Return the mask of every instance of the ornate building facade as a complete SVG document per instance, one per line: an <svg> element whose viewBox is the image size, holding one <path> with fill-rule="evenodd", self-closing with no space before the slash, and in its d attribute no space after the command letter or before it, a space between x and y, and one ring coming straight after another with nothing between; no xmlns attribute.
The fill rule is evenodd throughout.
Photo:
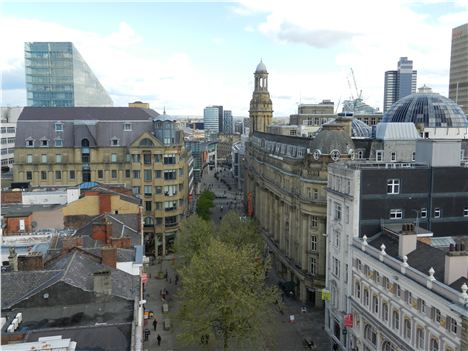
<svg viewBox="0 0 468 351"><path fill-rule="evenodd" d="M250 118L250 135L252 135L254 131L265 132L267 131L267 126L271 124L273 111L272 107L272 103L268 89L268 73L266 67L262 61L260 61L254 74L255 79L255 83L253 95L250 104L249 116Z"/></svg>
<svg viewBox="0 0 468 351"><path fill-rule="evenodd" d="M144 230L148 253L164 254L170 251L181 219L185 217L189 196L192 192L191 154L186 150L180 132L176 131L174 121L149 109L116 107L100 107L40 108L26 107L19 117L15 153L14 182L28 182L31 187L60 187L73 186L85 182L95 182L125 186L142 200Z"/></svg>

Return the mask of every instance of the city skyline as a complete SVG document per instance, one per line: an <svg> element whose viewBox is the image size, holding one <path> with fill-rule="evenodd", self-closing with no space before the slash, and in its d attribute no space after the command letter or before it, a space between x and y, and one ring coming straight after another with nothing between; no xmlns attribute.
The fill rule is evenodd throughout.
<svg viewBox="0 0 468 351"><path fill-rule="evenodd" d="M347 80L353 67L358 88L367 104L383 109L384 72L402 56L410 57L418 74L418 86L426 84L444 96L448 95L451 35L452 28L464 24L468 15L468 1L440 2L436 0L385 2L377 4L364 0L350 4L331 1L314 7L303 1L281 4L258 1L193 3L170 3L152 2L135 4L102 2L98 3L4 3L0 26L5 33L9 27L16 30L3 42L8 49L0 62L2 69L2 106L26 105L24 62L24 41L72 41L114 100L116 106L126 106L128 102L139 100L147 102L158 112L165 106L169 115L202 115L204 106L217 104L229 107L235 116L247 116L254 81L253 72L262 58L269 72L269 88L276 118L297 112L297 103L316 103L329 98L336 104L350 98L351 92ZM391 18L398 19L398 26L394 25ZM383 17L389 19L388 24L382 22Z"/></svg>

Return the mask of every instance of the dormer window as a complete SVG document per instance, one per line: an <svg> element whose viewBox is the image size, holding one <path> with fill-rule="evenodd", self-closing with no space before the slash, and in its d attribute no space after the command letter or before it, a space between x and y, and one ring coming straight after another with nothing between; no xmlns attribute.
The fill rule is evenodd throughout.
<svg viewBox="0 0 468 351"><path fill-rule="evenodd" d="M55 139L55 147L63 147L63 140L61 139Z"/></svg>
<svg viewBox="0 0 468 351"><path fill-rule="evenodd" d="M115 137L111 139L111 146L119 146L119 139Z"/></svg>
<svg viewBox="0 0 468 351"><path fill-rule="evenodd" d="M124 131L132 131L132 127L131 123L124 123Z"/></svg>
<svg viewBox="0 0 468 351"><path fill-rule="evenodd" d="M27 140L26 138L26 147L34 147L34 140L32 138L28 138Z"/></svg>
<svg viewBox="0 0 468 351"><path fill-rule="evenodd" d="M48 140L44 138L45 139L41 139L40 142L40 147L48 147Z"/></svg>
<svg viewBox="0 0 468 351"><path fill-rule="evenodd" d="M55 124L55 132L63 132L63 123L58 122L56 123Z"/></svg>

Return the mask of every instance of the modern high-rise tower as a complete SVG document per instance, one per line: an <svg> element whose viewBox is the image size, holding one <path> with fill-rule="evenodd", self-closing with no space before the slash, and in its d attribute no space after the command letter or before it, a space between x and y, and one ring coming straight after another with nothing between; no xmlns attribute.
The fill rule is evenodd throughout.
<svg viewBox="0 0 468 351"><path fill-rule="evenodd" d="M449 98L461 106L466 115L468 112L468 23L452 29L452 38L451 53L450 70L449 93Z"/></svg>
<svg viewBox="0 0 468 351"><path fill-rule="evenodd" d="M78 51L71 42L26 42L25 47L25 64L27 99L27 106L46 107L108 107L113 105L112 100Z"/></svg>
<svg viewBox="0 0 468 351"><path fill-rule="evenodd" d="M395 102L404 97L416 92L417 78L417 71L413 69L413 62L406 57L401 57L398 63L398 70L390 71L385 71L384 100L383 109L385 113Z"/></svg>
<svg viewBox="0 0 468 351"><path fill-rule="evenodd" d="M219 132L219 108L216 106L212 106L210 107L206 107L204 110L204 125L205 135L207 136L210 134L218 134Z"/></svg>
<svg viewBox="0 0 468 351"><path fill-rule="evenodd" d="M256 131L263 132L267 132L267 126L271 124L272 120L272 103L268 89L268 73L266 67L261 60L254 73L255 81L255 85L253 95L250 104L249 116L250 118L250 136Z"/></svg>

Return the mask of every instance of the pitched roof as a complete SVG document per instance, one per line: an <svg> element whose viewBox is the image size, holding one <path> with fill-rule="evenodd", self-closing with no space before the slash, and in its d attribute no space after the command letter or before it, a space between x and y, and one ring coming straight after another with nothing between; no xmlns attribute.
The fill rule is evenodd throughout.
<svg viewBox="0 0 468 351"><path fill-rule="evenodd" d="M74 250L63 256L53 259L47 263L44 270L36 271L22 271L2 273L2 282L1 286L2 300L2 308L9 308L22 301L55 284L60 281L86 291L93 291L94 278L92 273L105 269L111 271L112 291L112 295L116 296L129 300L133 300L138 294L139 285L138 283L139 277L124 272L99 263L100 259L82 250Z"/></svg>
<svg viewBox="0 0 468 351"><path fill-rule="evenodd" d="M118 107L25 107L19 117L18 121L36 121L40 120L43 121L98 120L102 121L109 120L118 121L147 120L159 116L159 114L153 110L140 108Z"/></svg>

